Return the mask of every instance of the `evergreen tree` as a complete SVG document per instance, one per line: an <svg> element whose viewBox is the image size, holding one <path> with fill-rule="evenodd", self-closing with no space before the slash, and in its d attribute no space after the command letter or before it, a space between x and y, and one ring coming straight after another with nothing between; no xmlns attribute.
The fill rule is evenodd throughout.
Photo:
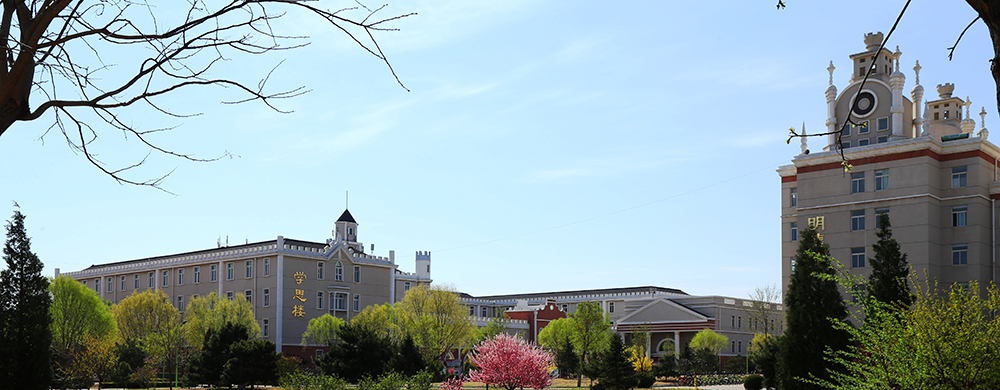
<svg viewBox="0 0 1000 390"><path fill-rule="evenodd" d="M415 375L424 370L427 366L422 355L419 350L412 337L408 335L395 348L395 353L392 358L390 366L397 372L408 377Z"/></svg>
<svg viewBox="0 0 1000 390"><path fill-rule="evenodd" d="M201 352L194 356L190 362L190 369L192 378L196 383L209 384L216 386L223 385L223 376L225 365L233 356L233 347L239 342L251 339L251 329L242 323L227 323L218 329L211 328L207 331Z"/></svg>
<svg viewBox="0 0 1000 390"><path fill-rule="evenodd" d="M907 261L907 254L900 252L900 246L892 236L892 231L888 214L881 214L876 217L879 218L879 228L876 234L878 241L872 245L874 253L872 264L872 273L869 278L868 293L870 297L886 303L897 304L908 307L913 303L913 295L910 290L907 279L910 271Z"/></svg>
<svg viewBox="0 0 1000 390"><path fill-rule="evenodd" d="M638 379L633 374L634 370L627 351L620 337L614 334L611 338L608 348L602 352L597 371L597 379L598 383L592 387L595 390L627 390L635 388L638 383Z"/></svg>
<svg viewBox="0 0 1000 390"><path fill-rule="evenodd" d="M224 365L222 372L222 382L227 385L238 384L242 389L245 385L266 384L278 384L277 369L280 354L276 352L275 344L268 340L256 339L254 340L242 340L230 347L231 357Z"/></svg>
<svg viewBox="0 0 1000 390"><path fill-rule="evenodd" d="M575 374L579 368L579 357L574 350L573 345L568 336L567 336L563 345L556 355L556 364L558 368L560 376L567 378Z"/></svg>
<svg viewBox="0 0 1000 390"><path fill-rule="evenodd" d="M52 336L49 328L51 320L49 314L51 300L48 290L48 280L41 275L43 267L42 262L30 249L30 240L27 235L24 224L24 215L16 208L12 220L6 223L7 238L3 251L3 258L7 266L0 274L0 382L6 388L23 390L40 389L47 389L51 378L50 348Z"/></svg>
<svg viewBox="0 0 1000 390"><path fill-rule="evenodd" d="M843 330L834 328L833 321L844 321L848 314L844 300L838 290L837 282L832 278L835 272L830 263L829 246L821 241L816 230L811 226L800 233L798 249L785 300L787 326L779 357L779 389L817 389L821 387L802 381L812 379L829 380L828 369L843 371L843 367L826 361L825 356L827 348L837 351L846 351L849 335Z"/></svg>
<svg viewBox="0 0 1000 390"><path fill-rule="evenodd" d="M391 370L391 362L395 353L393 344L388 338L381 335L375 330L363 325L349 323L340 328L339 335L341 342L332 346L327 354L318 359L317 364L325 374L333 374L345 379L355 384L365 376L376 378Z"/></svg>

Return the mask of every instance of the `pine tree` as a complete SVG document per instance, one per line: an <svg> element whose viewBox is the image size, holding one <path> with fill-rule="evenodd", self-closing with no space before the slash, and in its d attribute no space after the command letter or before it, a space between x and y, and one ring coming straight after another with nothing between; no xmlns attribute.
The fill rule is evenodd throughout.
<svg viewBox="0 0 1000 390"><path fill-rule="evenodd" d="M633 367L629 359L629 355L620 337L614 334L611 338L609 346L601 355L597 376L598 383L591 387L595 390L627 390L635 388L638 383L638 379L633 374L634 372Z"/></svg>
<svg viewBox="0 0 1000 390"><path fill-rule="evenodd" d="M879 239L873 246L874 258L872 262L872 273L869 278L868 293L870 297L885 303L898 304L908 307L913 303L913 295L910 290L907 279L910 271L907 261L907 254L900 252L900 246L892 236L891 226L888 214L879 214L879 228L876 235Z"/></svg>
<svg viewBox="0 0 1000 390"><path fill-rule="evenodd" d="M0 272L0 381L6 389L47 389L51 378L50 349L52 335L49 328L50 322L49 311L51 300L48 290L48 280L41 275L43 267L42 262L30 249L30 240L27 235L24 224L24 215L16 208L12 220L6 223L7 238L3 251L3 257L7 268Z"/></svg>
<svg viewBox="0 0 1000 390"><path fill-rule="evenodd" d="M836 280L818 277L822 275L833 276L835 272L830 263L829 246L822 242L814 228L810 227L800 233L800 243L785 300L787 326L785 339L781 346L779 358L779 389L818 389L822 387L802 381L815 378L825 380L829 378L828 369L843 371L842 367L826 361L825 356L827 348L837 351L845 351L849 336L845 331L834 328L832 321L844 321L848 314L845 303L838 289Z"/></svg>

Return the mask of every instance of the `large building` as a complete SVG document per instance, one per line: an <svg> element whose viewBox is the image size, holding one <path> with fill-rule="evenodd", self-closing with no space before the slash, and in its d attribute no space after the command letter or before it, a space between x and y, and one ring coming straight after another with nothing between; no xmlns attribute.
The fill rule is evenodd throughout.
<svg viewBox="0 0 1000 390"><path fill-rule="evenodd" d="M115 304L136 291L158 289L163 291L182 312L191 298L216 293L228 299L240 294L251 302L264 338L276 343L278 351L304 354L300 342L309 320L327 313L348 320L368 306L400 301L408 288L431 283L430 271L431 261L429 252L416 252L414 273L404 272L399 269L392 250L387 258L366 254L362 243L358 241L358 223L346 209L336 222L333 237L322 243L289 239L279 236L274 240L234 246L225 246L192 252L90 266L82 271L66 273Z"/></svg>
<svg viewBox="0 0 1000 390"><path fill-rule="evenodd" d="M908 256L908 261L921 279L926 275L944 284L980 281L984 287L996 277L995 255L996 199L1000 198L1000 182L996 181L1000 148L987 141L988 131L981 127L978 131L969 111L971 103L953 95L954 84L937 85L938 98L924 102L918 63L913 67L915 83L908 98L902 94L906 77L900 70L901 51L879 50L882 34L865 34L866 51L851 55L851 80L839 95L833 81L834 67L831 61L829 86L826 90L827 112L826 131L831 133L821 150L810 152L806 138L802 138L801 154L792 158L792 164L777 169L781 179L782 281L786 289L794 266L799 228L814 226L830 248L832 255L854 274L868 276L871 271L872 244L876 242L877 217L882 214L889 214L894 237ZM870 68L872 72L865 82L865 74Z"/></svg>

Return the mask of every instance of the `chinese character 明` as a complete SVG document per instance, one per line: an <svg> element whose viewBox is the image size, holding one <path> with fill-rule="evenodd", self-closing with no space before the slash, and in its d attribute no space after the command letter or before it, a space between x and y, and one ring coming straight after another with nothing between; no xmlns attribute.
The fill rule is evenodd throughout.
<svg viewBox="0 0 1000 390"><path fill-rule="evenodd" d="M294 317L304 317L304 307L301 305L293 305L293 308L292 313Z"/></svg>
<svg viewBox="0 0 1000 390"><path fill-rule="evenodd" d="M820 216L816 217L812 217L808 218L808 225L818 230L825 230L825 217L823 216Z"/></svg>
<svg viewBox="0 0 1000 390"><path fill-rule="evenodd" d="M296 272L293 276L296 282L296 284L302 284L302 283L306 277L304 273L300 271L301 272Z"/></svg>
<svg viewBox="0 0 1000 390"><path fill-rule="evenodd" d="M299 289L295 289L293 299L300 300L298 301L304 302L306 301L304 297L304 290Z"/></svg>

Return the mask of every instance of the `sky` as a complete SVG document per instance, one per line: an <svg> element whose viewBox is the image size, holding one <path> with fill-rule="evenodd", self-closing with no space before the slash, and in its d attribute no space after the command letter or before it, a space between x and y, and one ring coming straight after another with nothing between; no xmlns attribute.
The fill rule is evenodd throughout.
<svg viewBox="0 0 1000 390"><path fill-rule="evenodd" d="M842 92L851 76L849 55L864 51L864 33L890 30L904 3L900 1L787 2L788 8L776 11L776 0L595 2L485 1L394 1L376 15L417 14L388 24L397 30L374 34L405 90L383 64L319 18L293 10L273 25L281 33L310 36L307 47L250 57L234 55L209 75L256 83L277 65L266 86L275 90L306 86L307 94L275 102L282 114L258 102L221 104L241 96L231 89L208 88L184 91L156 100L156 104L193 117L169 117L140 105L118 113L139 128L173 128L150 137L165 148L203 158L232 155L203 164L154 153L128 177L144 181L169 173L160 190L116 183L67 146L59 131L46 132L55 116L15 125L0 137L0 199L19 203L34 250L45 264L45 274L80 270L90 265L215 248L219 240L231 245L287 238L325 243L349 198L349 209L359 224L359 241L382 257L394 249L401 271L412 271L415 251L432 251L433 281L475 295L486 295L653 285L679 289L691 294L745 297L756 288L780 283L780 180L775 170L800 152L798 140L785 144L789 127L823 131L830 60L836 67L834 83ZM976 15L964 2L912 2L886 46L901 48L906 97L914 84L912 65L919 59L925 98L934 98L936 84L955 83L955 95L972 99L974 115L986 107L986 126L1000 129L995 84L989 72L991 45L986 27L979 21L966 32L951 62L947 50ZM98 138L91 147L110 168L141 161L149 149L111 129L97 126ZM103 54L105 62L126 63L127 53ZM354 2L322 2L331 9L353 6ZM810 150L821 150L825 140L810 139Z"/></svg>

